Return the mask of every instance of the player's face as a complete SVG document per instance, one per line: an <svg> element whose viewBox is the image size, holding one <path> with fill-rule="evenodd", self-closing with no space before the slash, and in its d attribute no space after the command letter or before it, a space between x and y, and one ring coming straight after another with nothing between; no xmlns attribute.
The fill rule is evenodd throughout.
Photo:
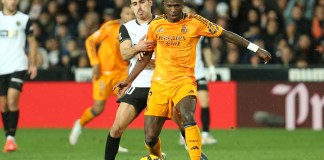
<svg viewBox="0 0 324 160"><path fill-rule="evenodd" d="M168 21L171 22L175 22L179 21L182 17L183 4L183 0L165 0L164 3L164 9L167 16Z"/></svg>
<svg viewBox="0 0 324 160"><path fill-rule="evenodd" d="M135 18L134 14L131 8L129 7L123 7L123 8L120 15L121 17L122 22L125 23Z"/></svg>
<svg viewBox="0 0 324 160"><path fill-rule="evenodd" d="M12 13L17 11L17 6L19 2L19 0L1 0L3 4L4 10L9 12Z"/></svg>
<svg viewBox="0 0 324 160"><path fill-rule="evenodd" d="M136 17L136 18L143 19L146 17L151 15L152 0L131 0L131 7Z"/></svg>

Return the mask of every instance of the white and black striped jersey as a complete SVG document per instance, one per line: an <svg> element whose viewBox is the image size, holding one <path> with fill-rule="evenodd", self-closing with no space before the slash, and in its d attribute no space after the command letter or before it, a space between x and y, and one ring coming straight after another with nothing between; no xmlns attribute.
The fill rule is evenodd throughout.
<svg viewBox="0 0 324 160"><path fill-rule="evenodd" d="M200 38L196 46L196 56L195 73L195 77L197 80L200 79L205 78L204 66L202 53L202 49L208 45L210 45L209 38L205 37L200 37Z"/></svg>
<svg viewBox="0 0 324 160"><path fill-rule="evenodd" d="M121 43L125 40L131 40L132 44L133 45L137 44L142 37L147 34L149 23L145 24L139 24L136 19L134 20L132 20L126 23L120 27L120 43ZM150 68L152 69L144 69L133 82L132 85L134 87L140 87L144 88L152 86L151 85L151 81L153 73L154 68ZM137 61L137 56L135 56L130 60L130 64L129 73L132 71ZM152 59L154 60L154 55L153 53Z"/></svg>
<svg viewBox="0 0 324 160"><path fill-rule="evenodd" d="M32 29L32 24L30 20L29 21L29 16L21 12L17 12L13 15L4 15L2 11L0 11L0 75L8 74L13 72L18 71L26 70L28 65L28 60L24 50L26 42L26 36L33 34Z"/></svg>

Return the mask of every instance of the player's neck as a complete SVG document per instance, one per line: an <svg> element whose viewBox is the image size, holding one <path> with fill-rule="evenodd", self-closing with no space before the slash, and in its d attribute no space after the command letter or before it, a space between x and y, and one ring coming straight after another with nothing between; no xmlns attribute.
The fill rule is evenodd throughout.
<svg viewBox="0 0 324 160"><path fill-rule="evenodd" d="M3 15L7 16L11 16L16 14L17 12L17 10L15 10L11 11L5 8L3 10Z"/></svg>

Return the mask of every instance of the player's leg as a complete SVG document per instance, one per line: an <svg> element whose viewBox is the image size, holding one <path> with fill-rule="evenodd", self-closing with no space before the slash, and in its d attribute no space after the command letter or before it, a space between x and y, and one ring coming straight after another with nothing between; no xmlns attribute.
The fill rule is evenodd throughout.
<svg viewBox="0 0 324 160"><path fill-rule="evenodd" d="M174 108L173 111L172 119L178 126L179 127L180 135L181 140L183 140L183 144L186 150L188 151L188 148L186 144L185 143L185 130L184 130L182 122L180 113L175 109L177 108ZM199 160L208 160L208 158L206 154L202 152L201 153L201 159Z"/></svg>
<svg viewBox="0 0 324 160"><path fill-rule="evenodd" d="M86 109L80 119L80 123L81 127L83 127L93 119L97 116L99 116L104 110L106 102L106 100L94 100L94 102L93 106Z"/></svg>
<svg viewBox="0 0 324 160"><path fill-rule="evenodd" d="M207 88L199 89L199 86L198 88L197 97L200 105L201 107L201 114L200 116L202 124L202 144L215 144L217 141L213 136L209 134L210 126L210 117L209 100L209 96Z"/></svg>
<svg viewBox="0 0 324 160"><path fill-rule="evenodd" d="M8 112L9 110L7 100L7 96L9 85L8 75L0 75L0 96L1 112L2 120L5 136L6 137L7 137L9 132L8 123Z"/></svg>
<svg viewBox="0 0 324 160"><path fill-rule="evenodd" d="M111 93L112 95L112 86L108 85L109 79L111 77L109 77L102 75L99 79L95 80L93 80L93 96L94 102L93 106L87 108L83 113L81 117L81 118L76 120L72 129L69 137L69 141L71 145L75 145L77 143L78 139L82 132L82 128L88 123L103 112L106 103L106 99Z"/></svg>
<svg viewBox="0 0 324 160"><path fill-rule="evenodd" d="M105 155L106 160L109 159L115 159L115 157L117 153L118 147L120 143L120 139L123 133L129 124L143 111L146 106L149 89L150 88L143 88L131 87L126 93L123 97L119 98L117 102L121 103L120 104L116 114L115 120L113 125L108 135L106 144Z"/></svg>
<svg viewBox="0 0 324 160"><path fill-rule="evenodd" d="M209 99L209 95L208 91L207 80L204 78L200 79L199 79L195 82L197 82L197 96L199 104L201 108L201 114L200 116L202 124L202 144L213 144L217 142L215 138L213 138L213 136L209 134L210 122L210 118Z"/></svg>
<svg viewBox="0 0 324 160"><path fill-rule="evenodd" d="M8 123L8 110L9 112L7 101L7 96L0 96L1 106L1 111L2 119L3 127L5 135L5 137L7 137L9 132Z"/></svg>
<svg viewBox="0 0 324 160"><path fill-rule="evenodd" d="M145 133L145 144L150 154L155 155L161 158L162 158L161 143L159 136L166 119L166 117L162 117L145 115L144 129Z"/></svg>
<svg viewBox="0 0 324 160"><path fill-rule="evenodd" d="M201 140L200 131L194 118L194 114L196 106L196 97L192 95L190 95L183 98L177 103L176 107L179 112L180 112L182 121L184 126L186 143L188 147L188 149L189 155L191 160L200 160L201 156Z"/></svg>
<svg viewBox="0 0 324 160"><path fill-rule="evenodd" d="M114 160L118 151L119 146L121 137L123 133L126 129L129 124L134 120L135 120L138 115L138 114L134 106L130 104L121 102L118 108L114 122L110 131L107 138L105 152L105 160Z"/></svg>
<svg viewBox="0 0 324 160"><path fill-rule="evenodd" d="M24 81L26 75L26 71L21 71L17 72L14 72L11 76L10 78L8 91L7 96L8 113L7 117L8 133L6 144L4 150L6 152L14 151L17 149L17 145L15 141L15 137L18 123L19 115L19 111L18 104Z"/></svg>

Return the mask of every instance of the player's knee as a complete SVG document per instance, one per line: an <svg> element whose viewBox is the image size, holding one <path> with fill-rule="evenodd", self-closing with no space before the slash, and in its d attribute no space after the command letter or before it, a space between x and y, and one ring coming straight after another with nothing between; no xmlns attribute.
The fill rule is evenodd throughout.
<svg viewBox="0 0 324 160"><path fill-rule="evenodd" d="M18 100L14 98L8 98L7 104L10 111L14 111L18 110Z"/></svg>
<svg viewBox="0 0 324 160"><path fill-rule="evenodd" d="M93 106L92 110L95 116L97 116L101 114L104 110L105 107L104 106L96 105L94 106Z"/></svg>
<svg viewBox="0 0 324 160"><path fill-rule="evenodd" d="M145 138L145 142L148 146L152 148L153 147L155 146L158 141L158 138Z"/></svg>
<svg viewBox="0 0 324 160"><path fill-rule="evenodd" d="M181 113L181 118L183 122L183 124L194 123L195 121L194 117L194 113L190 112L182 114Z"/></svg>
<svg viewBox="0 0 324 160"><path fill-rule="evenodd" d="M209 100L204 100L206 101L200 101L200 104L201 108L207 108L209 104Z"/></svg>
<svg viewBox="0 0 324 160"><path fill-rule="evenodd" d="M110 132L112 137L120 137L123 133L125 131L126 127L119 124L115 124L115 122L112 127Z"/></svg>

